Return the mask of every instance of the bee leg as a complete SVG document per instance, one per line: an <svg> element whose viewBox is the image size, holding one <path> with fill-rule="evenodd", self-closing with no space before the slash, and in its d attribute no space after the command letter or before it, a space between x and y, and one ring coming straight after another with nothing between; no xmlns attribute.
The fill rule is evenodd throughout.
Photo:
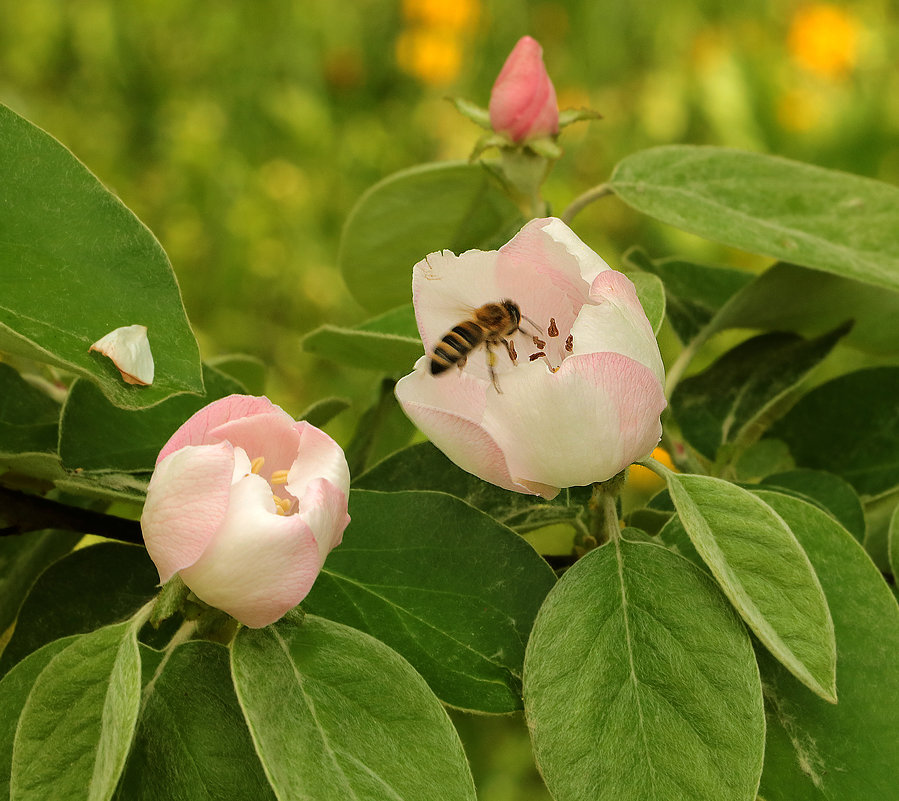
<svg viewBox="0 0 899 801"><path fill-rule="evenodd" d="M461 372L462 369L465 365L467 361L467 355L462 357L456 362L456 365Z"/></svg>
<svg viewBox="0 0 899 801"><path fill-rule="evenodd" d="M517 364L517 352L515 348L514 342L510 340L502 339L502 341L505 346L510 359L514 366Z"/></svg>
<svg viewBox="0 0 899 801"><path fill-rule="evenodd" d="M488 370L492 383L498 394L502 394L502 392L497 381L495 370L496 357L491 348L491 342L486 343L487 362Z"/></svg>

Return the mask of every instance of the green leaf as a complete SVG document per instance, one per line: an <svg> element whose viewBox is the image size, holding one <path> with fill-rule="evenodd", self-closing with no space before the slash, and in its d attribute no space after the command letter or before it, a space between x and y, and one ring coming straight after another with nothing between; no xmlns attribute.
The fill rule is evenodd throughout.
<svg viewBox="0 0 899 801"><path fill-rule="evenodd" d="M669 472L666 476L670 493L681 521L696 549L731 602L763 644L802 682L825 700L836 703L835 650L833 626L824 594L808 558L783 520L763 501L749 492L726 481L709 477Z"/></svg>
<svg viewBox="0 0 899 801"><path fill-rule="evenodd" d="M433 801L475 801L475 789L460 741L445 711L422 679L402 658L381 642L353 629L309 615L300 623L290 615L269 628L239 630L232 648L232 670L237 694L266 773L278 799L302 798L308 801L414 799Z"/></svg>
<svg viewBox="0 0 899 801"><path fill-rule="evenodd" d="M659 332L665 316L665 291L662 281L656 276L646 273L629 273L628 278L634 283L639 300L648 319L655 335Z"/></svg>
<svg viewBox="0 0 899 801"><path fill-rule="evenodd" d="M766 476L760 487L777 491L787 490L826 511L855 537L860 542L864 542L866 527L864 509L856 492L848 483L834 474L822 471L806 469L798 469Z"/></svg>
<svg viewBox="0 0 899 801"><path fill-rule="evenodd" d="M412 267L431 252L447 249L460 253L471 248L492 249L504 243L524 223L517 208L495 185L486 170L478 164L448 162L420 166L397 173L375 185L362 196L349 216L343 231L338 261L350 292L365 307L373 311L384 311L410 301Z"/></svg>
<svg viewBox="0 0 899 801"><path fill-rule="evenodd" d="M678 259L652 260L641 248L633 247L623 257L625 264L660 278L663 282L666 300L665 311L678 338L685 344L697 337L729 299L753 281L753 275L744 271L722 267L702 265Z"/></svg>
<svg viewBox="0 0 899 801"><path fill-rule="evenodd" d="M899 577L899 504L897 504L890 519L888 531L888 560L892 574L894 578Z"/></svg>
<svg viewBox="0 0 899 801"><path fill-rule="evenodd" d="M797 499L764 491L759 495L786 520L812 561L828 599L833 616L838 652L840 703L834 706L817 699L763 652L759 654L768 715L768 727L765 766L759 795L768 801L872 801L896 796L896 770L899 760L899 606L865 552L842 527L817 508Z"/></svg>
<svg viewBox="0 0 899 801"><path fill-rule="evenodd" d="M785 404L791 401L797 387L830 352L849 327L843 326L814 340L805 340L795 334L771 333L751 338L724 354L702 372L680 382L671 397L671 409L685 437L702 455L711 460L731 461L732 452L744 448L758 439Z"/></svg>
<svg viewBox="0 0 899 801"><path fill-rule="evenodd" d="M559 111L559 127L563 128L576 122L587 121L602 119L602 114L589 108L570 108Z"/></svg>
<svg viewBox="0 0 899 801"><path fill-rule="evenodd" d="M664 146L634 153L617 164L610 182L614 192L633 208L683 230L744 250L810 267L892 290L899 290L899 231L894 214L899 204L899 189L878 181L771 156L716 147Z"/></svg>
<svg viewBox="0 0 899 801"><path fill-rule="evenodd" d="M20 715L35 682L48 663L74 640L74 636L49 643L29 656L13 668L0 682L0 797L6 801L9 797L9 785L12 766L13 745Z"/></svg>
<svg viewBox="0 0 899 801"><path fill-rule="evenodd" d="M417 359L423 355L423 347L420 339L345 328L324 324L301 339L304 350L322 358L350 366L395 374L409 372Z"/></svg>
<svg viewBox="0 0 899 801"><path fill-rule="evenodd" d="M122 801L156 801L160 799L215 800L251 799L262 801L275 798L256 753L232 684L228 649L210 642L194 641L177 646L160 666L145 691L135 738L116 797Z"/></svg>
<svg viewBox="0 0 899 801"><path fill-rule="evenodd" d="M0 457L12 454L27 453L56 453L60 405L46 393L27 381L11 366L0 362L0 445Z"/></svg>
<svg viewBox="0 0 899 801"><path fill-rule="evenodd" d="M339 548L333 550L302 608L359 629L378 638L405 657L445 703L461 708L493 713L510 712L521 707L521 669L527 637L540 604L556 579L546 562L521 538L488 516L457 499L441 493L415 491L386 493L353 490L349 499L352 521Z"/></svg>
<svg viewBox="0 0 899 801"><path fill-rule="evenodd" d="M231 394L243 394L243 387L230 377L206 365L203 372L207 392L203 395L180 395L169 399L149 409L129 410L115 407L89 382L75 381L63 409L60 427L59 453L63 466L69 470L131 472L152 472L161 449L176 430L192 415L211 402Z"/></svg>
<svg viewBox="0 0 899 801"><path fill-rule="evenodd" d="M748 634L711 579L685 561L658 546L621 540L592 551L566 572L542 607L528 645L525 666L525 709L540 770L556 801L592 801L628 799L690 799L694 801L749 801L754 798L762 766L764 731L761 686Z"/></svg>
<svg viewBox="0 0 899 801"><path fill-rule="evenodd" d="M777 263L758 276L732 297L715 318L710 328L715 331L731 328L792 331L807 337L819 336L851 318L855 323L842 343L875 353L894 353L899 350L899 327L884 324L884 320L896 319L899 315L899 293L844 277L788 263Z"/></svg>
<svg viewBox="0 0 899 801"><path fill-rule="evenodd" d="M31 532L19 535L0 538L0 636L15 620L26 593L40 574L52 563L69 552L82 537L80 533L50 530Z"/></svg>
<svg viewBox="0 0 899 801"><path fill-rule="evenodd" d="M180 293L166 254L149 230L59 142L6 107L0 105L0 259L5 274L0 323L0 349L65 368L95 381L117 406L139 408L152 405L174 393L203 391L198 347L186 317ZM112 330L130 324L146 325L155 363L155 381L149 388L127 385L109 358L89 352L90 345Z"/></svg>
<svg viewBox="0 0 899 801"><path fill-rule="evenodd" d="M16 628L0 660L0 674L4 673L20 660L46 643L67 635L86 632L131 616L157 593L158 573L143 547L121 543L104 542L72 552L47 568L33 585L19 612Z"/></svg>
<svg viewBox="0 0 899 801"><path fill-rule="evenodd" d="M316 402L306 409L301 415L299 419L307 421L312 425L320 428L346 409L350 408L351 403L348 399L336 397L331 397Z"/></svg>
<svg viewBox="0 0 899 801"><path fill-rule="evenodd" d="M10 801L44 801L48 798L101 801L111 798L125 763L140 705L141 669L134 622L128 621L80 636L57 654L40 673L22 710L15 737L10 785Z"/></svg>
<svg viewBox="0 0 899 801"><path fill-rule="evenodd" d="M899 407L896 402L899 392L899 367L888 366L865 369L844 375L820 385L803 397L784 418L773 427L771 434L786 442L799 466L829 471L845 479L862 495L876 495L887 492L899 485Z"/></svg>
<svg viewBox="0 0 899 801"><path fill-rule="evenodd" d="M258 396L265 394L267 365L262 359L246 354L228 354L209 359L206 364L240 384L242 393Z"/></svg>
<svg viewBox="0 0 899 801"><path fill-rule="evenodd" d="M485 512L500 522L522 533L553 524L562 523L578 524L590 499L591 488L576 487L564 490L552 501L546 501L537 497L504 490L486 482L460 469L430 443L426 442L413 445L393 454L360 475L353 482L353 488L391 492L413 490L426 490L448 493Z"/></svg>

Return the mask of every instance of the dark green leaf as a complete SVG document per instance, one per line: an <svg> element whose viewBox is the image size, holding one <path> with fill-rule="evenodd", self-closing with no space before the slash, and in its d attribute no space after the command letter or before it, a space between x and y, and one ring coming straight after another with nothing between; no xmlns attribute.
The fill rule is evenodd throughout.
<svg viewBox="0 0 899 801"><path fill-rule="evenodd" d="M661 280L656 276L650 274L637 272L628 275L629 279L634 283L639 300L654 332L657 336L664 320L666 301L664 287Z"/></svg>
<svg viewBox="0 0 899 801"><path fill-rule="evenodd" d="M745 447L758 439L785 404L790 402L797 387L815 366L825 358L849 328L844 326L813 340L805 340L795 334L781 333L764 334L745 341L723 355L704 371L680 382L671 397L671 409L686 439L706 458L729 462L728 452Z"/></svg>
<svg viewBox="0 0 899 801"><path fill-rule="evenodd" d="M112 797L127 755L139 711L141 688L141 668L133 621L117 624L75 638L49 662L37 678L21 712L14 742L10 788L10 801L45 801L49 798L71 801L105 801Z"/></svg>
<svg viewBox="0 0 899 801"><path fill-rule="evenodd" d="M232 669L237 694L262 764L278 798L310 801L412 799L435 801L475 801L475 789L460 741L445 711L420 676L396 652L364 633L309 615L301 622L290 615L272 626L256 630L240 629L232 648Z"/></svg>
<svg viewBox="0 0 899 801"><path fill-rule="evenodd" d="M33 583L44 570L57 559L69 552L82 537L80 533L57 531L35 531L19 535L0 538L0 634L4 633L15 620L19 609L26 594Z"/></svg>
<svg viewBox="0 0 899 801"><path fill-rule="evenodd" d="M807 337L818 336L851 318L855 324L842 343L876 353L894 353L899 351L899 327L883 323L899 316L899 293L844 277L787 263L777 263L757 277L729 301L715 318L710 329L740 328L792 331Z"/></svg>
<svg viewBox="0 0 899 801"><path fill-rule="evenodd" d="M357 203L345 225L338 260L349 290L363 306L373 311L383 311L409 302L411 295L411 278L413 265L432 252L447 249L459 253L472 248L491 249L503 244L523 223L519 210L494 184L487 171L478 164L448 162L421 166L392 175L371 188Z"/></svg>
<svg viewBox="0 0 899 801"><path fill-rule="evenodd" d="M116 408L90 382L76 381L71 389L62 414L59 451L63 466L71 470L130 472L153 471L159 452L174 432L191 416L212 401L234 393L243 394L242 385L207 365L204 369L206 395L179 395L146 410L129 410Z"/></svg>
<svg viewBox="0 0 899 801"><path fill-rule="evenodd" d="M899 606L865 552L844 529L820 510L800 500L763 491L760 496L787 521L812 562L824 588L833 615L838 653L840 704L830 705L814 696L764 653L759 653L768 717L766 754L760 794L767 801L871 801L896 797L896 769L899 759Z"/></svg>
<svg viewBox="0 0 899 801"><path fill-rule="evenodd" d="M682 523L696 549L731 602L759 639L790 671L815 693L832 702L836 702L834 633L825 597L809 560L786 524L767 504L751 493L729 482L705 476L667 473L668 488Z"/></svg>
<svg viewBox="0 0 899 801"><path fill-rule="evenodd" d="M11 772L14 739L20 715L35 682L48 663L74 640L74 636L49 643L33 653L13 668L0 682L0 797L6 801L9 797L9 784Z"/></svg>
<svg viewBox="0 0 899 801"><path fill-rule="evenodd" d="M307 421L312 425L320 428L343 411L347 409L351 406L351 402L344 398L331 397L321 400L308 407L301 415L299 419Z"/></svg>
<svg viewBox="0 0 899 801"><path fill-rule="evenodd" d="M556 801L618 801L622 799L689 799L693 801L748 801L754 797L762 765L764 730L761 687L748 635L712 580L684 560L655 545L620 541L595 549L566 572L541 609L528 646L525 667L525 709L534 742L535 757Z"/></svg>
<svg viewBox="0 0 899 801"><path fill-rule="evenodd" d="M898 503L891 517L888 532L888 560L894 580L899 576L899 505Z"/></svg>
<svg viewBox="0 0 899 801"><path fill-rule="evenodd" d="M624 262L638 269L658 276L663 282L666 300L665 311L679 339L686 344L695 338L709 323L721 307L733 296L754 280L752 274L731 268L701 265L677 259L652 260L641 248L633 248L624 255Z"/></svg>
<svg viewBox="0 0 899 801"><path fill-rule="evenodd" d="M834 474L816 470L798 469L792 471L777 473L764 478L761 488L778 490L785 489L793 492L827 512L852 534L860 542L864 542L866 526L863 506L855 490L846 482Z"/></svg>
<svg viewBox="0 0 899 801"><path fill-rule="evenodd" d="M448 493L485 512L507 526L522 532L561 522L574 523L579 520L590 497L590 487L577 487L564 490L551 502L536 497L504 490L486 482L458 468L430 443L419 443L399 451L377 464L354 480L354 488L384 491L429 490Z"/></svg>
<svg viewBox="0 0 899 801"><path fill-rule="evenodd" d="M60 405L47 394L28 382L12 367L0 361L0 455L34 452L56 453L57 446Z"/></svg>
<svg viewBox="0 0 899 801"><path fill-rule="evenodd" d="M145 690L135 738L116 797L122 801L200 801L247 799L262 801L275 798L262 769L235 693L231 677L228 649L210 642L196 641L177 646L155 674L151 685Z"/></svg>
<svg viewBox="0 0 899 801"><path fill-rule="evenodd" d="M309 611L352 626L376 637L407 658L444 702L461 708L498 713L520 709L521 666L528 634L542 599L555 582L552 570L526 542L490 517L447 494L419 491L384 493L353 489L349 508L353 520L340 547L332 552L303 607Z"/></svg>
<svg viewBox="0 0 899 801"><path fill-rule="evenodd" d="M618 163L610 182L614 192L635 209L681 229L753 253L787 261L894 290L899 290L899 228L896 224L896 210L899 206L899 189L882 182L767 155L715 147L667 146L636 152Z"/></svg>
<svg viewBox="0 0 899 801"><path fill-rule="evenodd" d="M265 362L256 357L245 354L230 354L212 358L207 362L208 366L229 377L241 385L241 393L260 396L265 392L266 375L267 367Z"/></svg>
<svg viewBox="0 0 899 801"><path fill-rule="evenodd" d="M0 673L4 673L30 653L46 643L67 635L91 631L101 626L121 620L133 614L153 597L157 591L158 573L143 547L119 543L105 542L75 551L47 568L36 581L20 610L16 628L0 660Z"/></svg>
<svg viewBox="0 0 899 801"><path fill-rule="evenodd" d="M784 418L775 425L771 433L786 442L799 466L829 471L845 479L862 495L876 495L887 492L899 484L899 367L890 366L865 369L844 375L820 385L803 397Z"/></svg>
<svg viewBox="0 0 899 801"><path fill-rule="evenodd" d="M179 392L201 392L203 388L197 344L188 324L176 281L165 252L147 228L60 143L4 106L0 106L0 259L4 272L3 302L0 311L0 348L39 361L54 364L95 380L111 400L121 407L142 408ZM90 345L114 329L133 324L146 325L155 363L155 381L149 388L127 385L109 358L89 352Z"/></svg>

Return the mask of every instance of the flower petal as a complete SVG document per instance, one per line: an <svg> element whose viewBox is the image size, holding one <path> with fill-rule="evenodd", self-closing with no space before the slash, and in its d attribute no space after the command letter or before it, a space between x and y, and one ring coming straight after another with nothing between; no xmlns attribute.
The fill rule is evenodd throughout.
<svg viewBox="0 0 899 801"><path fill-rule="evenodd" d="M332 438L319 429L303 420L293 425L299 443L287 477L287 490L296 498L303 499L308 484L316 478L325 478L344 495L344 504L349 491L350 477L349 470L343 450Z"/></svg>
<svg viewBox="0 0 899 801"><path fill-rule="evenodd" d="M147 334L147 327L140 325L132 325L114 329L90 346L89 351L96 351L110 358L119 370L125 383L139 385L151 385L154 379L155 368Z"/></svg>
<svg viewBox="0 0 899 801"><path fill-rule="evenodd" d="M289 415L276 407L274 411L232 420L209 430L207 437L208 441L229 441L236 447L242 447L252 460L262 456L265 460L258 474L269 480L274 471L290 469L296 458L300 442L300 436L294 427L295 423Z"/></svg>
<svg viewBox="0 0 899 801"><path fill-rule="evenodd" d="M629 357L650 369L660 382L664 382L664 368L655 336L637 297L635 288L626 276L614 270L609 270L598 275L594 281L590 291L594 302L583 307L571 330L574 355L606 351L618 353Z"/></svg>
<svg viewBox="0 0 899 801"><path fill-rule="evenodd" d="M488 392L483 427L497 442L504 443L504 451L513 482L533 481L560 487L584 485L609 479L633 462L651 452L661 437L660 414L666 404L661 383L649 369L628 357L613 353L595 353L569 357L557 372L526 370L515 370L506 375L502 394Z"/></svg>
<svg viewBox="0 0 899 801"><path fill-rule="evenodd" d="M459 256L445 250L430 255L416 264L413 270L412 291L417 323L426 353L430 353L445 334L458 323L470 317L473 310L489 302L495 302L503 299L495 279L496 251L487 252L471 250Z"/></svg>
<svg viewBox="0 0 899 801"><path fill-rule="evenodd" d="M234 419L276 412L284 414L292 424L292 418L267 398L235 394L218 400L211 403L193 415L179 428L162 449L157 459L157 464L170 453L186 445L208 444L208 432Z"/></svg>
<svg viewBox="0 0 899 801"><path fill-rule="evenodd" d="M258 628L274 622L306 597L320 570L323 559L310 526L296 514L284 516L275 513L269 484L258 475L248 475L231 487L231 497L224 520L199 560L190 567L181 571L181 577L194 593L205 602L226 612L247 626Z"/></svg>
<svg viewBox="0 0 899 801"><path fill-rule="evenodd" d="M195 563L201 556L226 516L235 466L235 452L229 443L215 445L187 446L169 455L158 464L150 482L141 519L141 526L148 553L158 568L161 583L165 583L177 572Z"/></svg>
<svg viewBox="0 0 899 801"><path fill-rule="evenodd" d="M306 485L305 492L300 501L298 515L305 521L312 531L318 545L320 559L322 563L332 549L341 543L343 533L350 521L347 511L347 494L327 479L319 478L313 480Z"/></svg>
<svg viewBox="0 0 899 801"><path fill-rule="evenodd" d="M415 372L402 378L396 385L395 393L406 414L448 458L464 470L506 489L553 497L558 493L558 487L541 487L542 493L513 480L504 453L496 441L479 422L484 410L486 384L463 373L437 377L432 376L424 370L424 360L419 360Z"/></svg>

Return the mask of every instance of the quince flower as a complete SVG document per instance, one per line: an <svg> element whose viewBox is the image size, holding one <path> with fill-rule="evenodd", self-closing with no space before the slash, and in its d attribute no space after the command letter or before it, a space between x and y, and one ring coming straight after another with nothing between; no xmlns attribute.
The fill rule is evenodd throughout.
<svg viewBox="0 0 899 801"><path fill-rule="evenodd" d="M431 254L413 268L413 299L419 332L429 355L447 332L484 304L510 299L521 309L521 328L508 338L514 346L510 355L502 345L495 347L495 386L483 347L469 355L462 368L432 376L426 354L396 386L396 396L409 418L459 467L503 488L553 499L562 487L585 485L609 479L656 448L661 435L660 415L666 404L663 387L664 370L656 340L630 280L607 265L558 218L534 219L499 251L470 251L457 256L448 251Z"/></svg>
<svg viewBox="0 0 899 801"><path fill-rule="evenodd" d="M141 521L146 546L164 584L177 572L196 596L254 629L275 622L307 596L330 550L340 543L349 519L347 508L350 475L343 451L328 435L306 422L297 422L266 398L233 395L211 403L184 423L161 450L150 482Z"/></svg>
<svg viewBox="0 0 899 801"><path fill-rule="evenodd" d="M505 134L516 144L529 140L556 135L559 131L559 113L555 89L542 60L542 49L538 42L528 35L520 39L506 60L493 86L489 103L489 114L491 126L495 132Z"/></svg>

